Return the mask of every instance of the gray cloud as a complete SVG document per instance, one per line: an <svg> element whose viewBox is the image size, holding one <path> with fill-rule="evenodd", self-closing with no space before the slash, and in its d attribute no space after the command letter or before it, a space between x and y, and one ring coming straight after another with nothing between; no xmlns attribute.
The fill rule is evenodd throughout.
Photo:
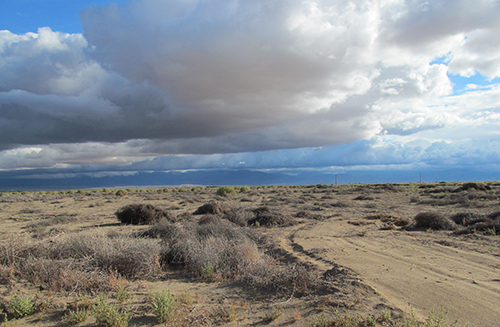
<svg viewBox="0 0 500 327"><path fill-rule="evenodd" d="M46 27L21 36L0 30L0 150L4 150L2 167L33 167L82 163L123 164L165 154L198 154L229 153L339 145L371 138L380 133L418 137L425 133L430 140L441 131L460 137L459 127L497 124L498 88L472 91L477 96L453 96L448 72L470 75L478 71L491 78L500 76L500 46L498 32L499 4L494 1L409 1L273 1L179 1L137 0L121 6L90 7L81 12L84 35L55 32ZM447 65L428 64L441 56L447 56ZM478 105L478 99L487 93L487 98Z"/></svg>

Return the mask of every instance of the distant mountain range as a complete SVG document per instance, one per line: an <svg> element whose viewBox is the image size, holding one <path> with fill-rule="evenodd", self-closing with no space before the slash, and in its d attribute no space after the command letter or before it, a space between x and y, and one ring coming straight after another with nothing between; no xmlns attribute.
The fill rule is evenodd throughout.
<svg viewBox="0 0 500 327"><path fill-rule="evenodd" d="M500 171L483 171L466 169L458 170L430 170L420 171L398 170L352 170L335 173L331 171L307 169L287 170L211 170L133 172L76 172L65 170L43 170L0 171L0 191L45 190L132 187L156 187L188 185L246 185L250 186L267 185L298 185L321 184L342 184L365 183L390 183L452 181L475 181L500 180Z"/></svg>

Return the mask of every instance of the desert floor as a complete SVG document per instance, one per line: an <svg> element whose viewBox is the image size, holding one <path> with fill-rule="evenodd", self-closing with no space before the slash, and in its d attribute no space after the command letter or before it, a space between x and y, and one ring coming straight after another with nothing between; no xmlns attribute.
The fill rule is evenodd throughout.
<svg viewBox="0 0 500 327"><path fill-rule="evenodd" d="M176 296L178 304L176 311L165 325L186 326L191 325L354 326L416 326L430 317L442 317L451 326L500 326L500 248L499 207L500 189L496 183L466 185L445 183L433 184L383 185L327 185L284 187L253 187L225 196L216 195L217 188L187 187L176 189L128 190L127 195L117 196L115 190L84 190L80 191L5 193L0 197L0 289L2 316L7 326L67 326L66 318L72 304L85 297L92 299L104 292L110 300L116 302L118 284L124 285L130 298L118 305L133 313L130 326L156 326L157 321L151 309L151 293L167 289ZM175 224L185 221L195 224L206 215L193 215L200 206L215 200L224 211L209 215L214 224L225 219L227 211L256 212L261 208L280 215L280 219L267 226L264 220L244 228L266 240L258 245L261 256L269 256L283 268L304 267L321 281L321 287L298 290L298 286L277 288L246 284L236 277L230 278L217 275L198 276L180 267L162 263L161 269L142 278L113 275L107 266L109 288L84 290L44 282L41 271L35 272L36 263L27 271L28 263L36 259L25 254L34 246L49 246L74 235L98 235L112 240L126 235L138 238L153 227L121 224L115 216L117 210L131 204L151 204L177 218ZM472 217L472 222L461 221L447 230L440 230L438 224L418 225L415 216L430 213L449 222L450 217ZM31 297L36 306L34 313L26 317L15 317L10 304L20 293ZM95 318L90 313L81 326L96 326ZM162 243L162 236L147 241Z"/></svg>

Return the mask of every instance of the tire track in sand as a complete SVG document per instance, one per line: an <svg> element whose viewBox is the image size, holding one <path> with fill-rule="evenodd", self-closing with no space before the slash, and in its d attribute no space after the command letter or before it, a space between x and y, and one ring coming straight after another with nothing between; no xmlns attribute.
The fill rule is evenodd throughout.
<svg viewBox="0 0 500 327"><path fill-rule="evenodd" d="M500 257L488 254L474 252L441 245L428 238L425 232L409 233L398 231L381 231L374 229L361 234L358 230L344 221L330 220L306 228L298 229L291 234L291 247L299 257L305 255L324 265L319 265L320 270L332 262L353 270L364 283L372 287L391 304L405 311L413 310L418 317L424 318L434 309L438 309L442 306L447 310L450 324L458 320L460 325L481 326L499 326L500 308ZM330 249L322 254L311 256L311 250L316 248Z"/></svg>

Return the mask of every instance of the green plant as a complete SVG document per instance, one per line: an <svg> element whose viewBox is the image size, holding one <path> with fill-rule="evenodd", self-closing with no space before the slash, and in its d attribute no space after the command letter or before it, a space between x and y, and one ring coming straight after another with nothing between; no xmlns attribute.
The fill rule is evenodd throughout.
<svg viewBox="0 0 500 327"><path fill-rule="evenodd" d="M314 327L328 327L332 325L332 320L327 318L324 314L321 314L312 324L311 326Z"/></svg>
<svg viewBox="0 0 500 327"><path fill-rule="evenodd" d="M128 195L128 192L125 190L119 190L116 192L116 196L120 196L122 197Z"/></svg>
<svg viewBox="0 0 500 327"><path fill-rule="evenodd" d="M283 311L281 306L276 309L271 311L266 312L266 313L263 319L266 322L271 322L276 320L282 315Z"/></svg>
<svg viewBox="0 0 500 327"><path fill-rule="evenodd" d="M117 301L121 303L124 303L128 301L131 297L131 295L129 291L127 290L125 285L118 285L118 290L116 296Z"/></svg>
<svg viewBox="0 0 500 327"><path fill-rule="evenodd" d="M208 262L206 263L205 263L201 271L201 274L202 278L209 280L210 279L213 277L215 270L215 269L212 263Z"/></svg>
<svg viewBox="0 0 500 327"><path fill-rule="evenodd" d="M391 322L392 319L391 312L389 309L385 308L381 311L378 321L383 322Z"/></svg>
<svg viewBox="0 0 500 327"><path fill-rule="evenodd" d="M174 295L167 291L156 293L153 296L153 300L152 304L153 312L159 323L166 323L174 311L176 307L176 303Z"/></svg>
<svg viewBox="0 0 500 327"><path fill-rule="evenodd" d="M446 321L446 320L448 313L444 308L442 308L438 310L432 310L425 322L425 327L447 327L449 326Z"/></svg>
<svg viewBox="0 0 500 327"><path fill-rule="evenodd" d="M234 187L228 186L221 186L223 187L218 187L220 188L216 191L216 195L221 196L234 196L236 195L236 191L235 191Z"/></svg>
<svg viewBox="0 0 500 327"><path fill-rule="evenodd" d="M64 316L63 320L67 323L71 325L77 325L82 323L87 320L89 312L87 309L77 307L76 310L71 310Z"/></svg>
<svg viewBox="0 0 500 327"><path fill-rule="evenodd" d="M242 193L245 193L249 191L250 191L250 187L246 186L242 186L240 189L241 194Z"/></svg>
<svg viewBox="0 0 500 327"><path fill-rule="evenodd" d="M117 308L116 306L108 302L107 298L102 294L97 297L96 302L93 309L93 314L95 318L97 323L106 327L124 327L128 326L128 324L132 317L132 313L125 310Z"/></svg>
<svg viewBox="0 0 500 327"><path fill-rule="evenodd" d="M10 302L10 306L13 312L15 317L18 318L30 315L34 312L35 306L33 300L29 297L27 295L21 294L21 295L14 297Z"/></svg>
<svg viewBox="0 0 500 327"><path fill-rule="evenodd" d="M488 235L495 236L496 234L496 229L494 225L492 228L487 228L486 231Z"/></svg>

